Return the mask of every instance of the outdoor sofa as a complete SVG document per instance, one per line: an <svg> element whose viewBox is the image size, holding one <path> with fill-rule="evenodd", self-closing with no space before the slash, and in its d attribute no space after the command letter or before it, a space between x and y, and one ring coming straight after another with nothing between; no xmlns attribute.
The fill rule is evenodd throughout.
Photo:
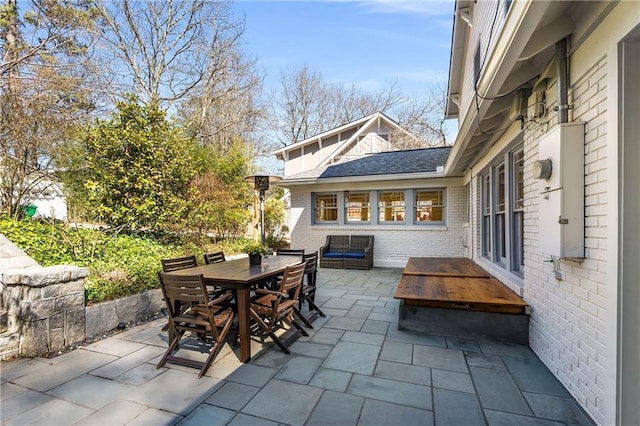
<svg viewBox="0 0 640 426"><path fill-rule="evenodd" d="M319 253L319 259L320 267L326 268L343 269L358 269L367 270L373 268L373 256L374 236L370 235L327 235L325 245L320 248Z"/></svg>

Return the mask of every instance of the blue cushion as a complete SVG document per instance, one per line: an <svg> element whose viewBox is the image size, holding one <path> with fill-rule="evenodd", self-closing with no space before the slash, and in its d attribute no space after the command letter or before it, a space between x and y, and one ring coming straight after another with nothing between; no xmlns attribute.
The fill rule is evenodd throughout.
<svg viewBox="0 0 640 426"><path fill-rule="evenodd" d="M346 252L348 253L343 253L343 257L345 258L356 259L363 259L365 258L365 254L362 252Z"/></svg>
<svg viewBox="0 0 640 426"><path fill-rule="evenodd" d="M323 257L328 258L341 258L360 259L364 259L366 255L362 252L327 252L325 253L324 253Z"/></svg>
<svg viewBox="0 0 640 426"><path fill-rule="evenodd" d="M324 253L323 257L328 258L344 258L346 253L338 252L327 252L325 253Z"/></svg>

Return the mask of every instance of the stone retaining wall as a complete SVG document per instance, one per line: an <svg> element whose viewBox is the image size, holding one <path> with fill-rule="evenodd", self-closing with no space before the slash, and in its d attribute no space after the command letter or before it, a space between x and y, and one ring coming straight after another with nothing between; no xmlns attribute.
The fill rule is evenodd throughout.
<svg viewBox="0 0 640 426"><path fill-rule="evenodd" d="M87 268L64 265L44 267L37 266L21 269L8 269L3 271L0 276L3 287L1 295L2 305L6 310L7 320L7 334L19 334L19 354L32 357L42 355L48 352L61 349L71 344L84 340L85 336L85 317L84 278L90 273Z"/></svg>
<svg viewBox="0 0 640 426"><path fill-rule="evenodd" d="M84 280L89 274L89 269L66 265L41 267L0 233L0 359L7 359L17 355L32 357L41 356L67 347L116 328L120 322L129 323L139 321L148 316L159 313L165 307L160 288L124 298L85 307Z"/></svg>

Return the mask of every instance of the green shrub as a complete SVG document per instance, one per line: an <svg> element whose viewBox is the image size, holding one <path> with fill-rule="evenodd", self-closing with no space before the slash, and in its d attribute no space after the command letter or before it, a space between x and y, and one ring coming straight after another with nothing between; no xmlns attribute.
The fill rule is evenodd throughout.
<svg viewBox="0 0 640 426"><path fill-rule="evenodd" d="M110 231L75 227L59 222L26 219L18 221L0 216L0 232L43 266L62 264L68 264L90 268L90 274L85 281L86 304L91 304L126 296L158 287L157 273L161 268L161 259L195 254L200 262L205 251L214 251L223 250L228 254L237 254L246 240L240 239L232 241L208 242L199 239L197 243L184 236L165 233L119 233Z"/></svg>

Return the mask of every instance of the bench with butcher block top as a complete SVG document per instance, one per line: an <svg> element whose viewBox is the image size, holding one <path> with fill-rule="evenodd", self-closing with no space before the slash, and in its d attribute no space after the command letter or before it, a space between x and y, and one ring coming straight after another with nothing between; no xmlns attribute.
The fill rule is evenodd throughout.
<svg viewBox="0 0 640 426"><path fill-rule="evenodd" d="M467 258L410 258L399 282L394 297L401 300L399 315L399 328L437 334L524 344L528 344L529 307L527 303L511 290Z"/></svg>

